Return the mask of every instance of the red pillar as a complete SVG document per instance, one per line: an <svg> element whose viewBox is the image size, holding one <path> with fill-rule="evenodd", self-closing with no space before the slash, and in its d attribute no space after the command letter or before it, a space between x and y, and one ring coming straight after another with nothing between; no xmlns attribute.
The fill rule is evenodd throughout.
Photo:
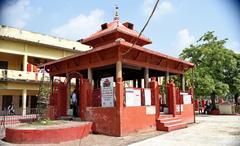
<svg viewBox="0 0 240 146"><path fill-rule="evenodd" d="M156 112L155 116L156 120L159 118L160 114L160 106L159 91L159 87L155 77L152 77L151 80L150 84L149 82L150 85L152 98L156 109Z"/></svg>
<svg viewBox="0 0 240 146"><path fill-rule="evenodd" d="M88 85L88 89L87 96L88 94L87 99L87 105L88 107L92 107L92 94L93 88L91 83L89 80Z"/></svg>
<svg viewBox="0 0 240 146"><path fill-rule="evenodd" d="M56 104L57 108L57 113L58 117L62 116L66 116L67 112L67 86L63 83L59 83L58 85L57 96L57 100Z"/></svg>
<svg viewBox="0 0 240 146"><path fill-rule="evenodd" d="M117 128L119 128L115 130L119 132L118 135L120 136L122 135L122 131L121 127L122 123L123 107L124 90L123 81L122 83L122 78L118 78L116 82L116 101L117 115L119 123L117 123Z"/></svg>
<svg viewBox="0 0 240 146"><path fill-rule="evenodd" d="M168 92L168 101L169 99L168 106L169 112L171 115L172 113L175 118L176 113L176 88L173 80L171 80L170 83L167 84Z"/></svg>
<svg viewBox="0 0 240 146"><path fill-rule="evenodd" d="M79 99L80 97L79 107L80 111L79 114L81 115L79 115L82 120L85 120L85 113L88 102L87 99L88 101L89 93L89 81L86 79L82 79L84 80L80 82L80 95Z"/></svg>

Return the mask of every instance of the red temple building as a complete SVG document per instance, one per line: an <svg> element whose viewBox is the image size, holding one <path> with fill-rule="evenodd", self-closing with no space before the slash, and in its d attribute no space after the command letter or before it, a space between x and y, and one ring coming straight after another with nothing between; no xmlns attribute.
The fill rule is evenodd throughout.
<svg viewBox="0 0 240 146"><path fill-rule="evenodd" d="M70 82L72 78L76 79L76 87L79 91L79 117L84 121L89 121L93 123L93 132L115 136L122 136L135 131L155 126L157 130L169 131L187 127L187 123L194 123L193 90L185 91L185 82L184 73L195 66L192 63L144 48L144 45L151 44L151 40L141 35L137 41L139 33L134 30L134 25L128 22L121 23L117 12L113 22L101 24L101 30L84 39L80 40L81 43L91 46L93 49L89 51L77 53L77 54L44 64L45 69L50 73L52 82L55 76L66 77L67 81L63 83L57 83L53 82L53 92L50 101L50 107L54 112L53 118L58 118L65 115L66 117L70 102ZM167 97L167 101L163 102L161 95L160 85L158 83L159 77L165 77L166 81ZM180 75L182 82L181 88L176 87L173 81L169 81L169 75ZM131 87L127 87L125 84L127 81L132 83Z"/></svg>

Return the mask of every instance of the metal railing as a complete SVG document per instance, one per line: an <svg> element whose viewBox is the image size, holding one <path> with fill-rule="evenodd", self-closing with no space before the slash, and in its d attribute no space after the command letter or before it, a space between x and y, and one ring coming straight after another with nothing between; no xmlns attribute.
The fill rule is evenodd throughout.
<svg viewBox="0 0 240 146"><path fill-rule="evenodd" d="M36 81L40 81L43 76L42 73L36 72L30 72L22 71L14 70L4 69L0 69L0 79L7 80L23 80ZM46 73L45 76L45 80L46 78L48 82L50 79L49 74Z"/></svg>
<svg viewBox="0 0 240 146"><path fill-rule="evenodd" d="M15 70L4 69L0 69L0 80L9 81L38 81L38 82L41 81L42 77L43 77L43 73L39 72L30 72ZM44 81L50 81L50 77L49 73L44 73ZM65 77L58 77L58 81L59 80L63 82L65 81ZM76 83L75 79L72 79L71 82L71 84L75 84Z"/></svg>

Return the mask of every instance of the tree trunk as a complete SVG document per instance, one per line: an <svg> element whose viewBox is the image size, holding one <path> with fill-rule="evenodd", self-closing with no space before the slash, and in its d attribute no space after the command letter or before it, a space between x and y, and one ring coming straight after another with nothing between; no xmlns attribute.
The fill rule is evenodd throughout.
<svg viewBox="0 0 240 146"><path fill-rule="evenodd" d="M216 93L213 92L211 95L212 109L210 110L212 110L216 109L216 105L215 101L216 97Z"/></svg>

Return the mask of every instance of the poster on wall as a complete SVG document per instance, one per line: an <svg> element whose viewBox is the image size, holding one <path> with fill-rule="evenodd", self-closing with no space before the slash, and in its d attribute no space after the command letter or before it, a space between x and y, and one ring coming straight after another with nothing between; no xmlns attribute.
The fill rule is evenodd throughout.
<svg viewBox="0 0 240 146"><path fill-rule="evenodd" d="M114 100L113 96L114 98L113 82L113 77L107 77L105 78L101 78L100 84L101 86L101 97L102 107L112 107L114 106L114 102L113 98Z"/></svg>
<svg viewBox="0 0 240 146"><path fill-rule="evenodd" d="M145 105L151 105L151 89L147 88L144 89Z"/></svg>
<svg viewBox="0 0 240 146"><path fill-rule="evenodd" d="M125 94L126 106L141 106L141 89L133 88L125 88Z"/></svg>
<svg viewBox="0 0 240 146"><path fill-rule="evenodd" d="M192 103L191 100L191 95L186 94L184 95L183 96L183 104L191 104Z"/></svg>

